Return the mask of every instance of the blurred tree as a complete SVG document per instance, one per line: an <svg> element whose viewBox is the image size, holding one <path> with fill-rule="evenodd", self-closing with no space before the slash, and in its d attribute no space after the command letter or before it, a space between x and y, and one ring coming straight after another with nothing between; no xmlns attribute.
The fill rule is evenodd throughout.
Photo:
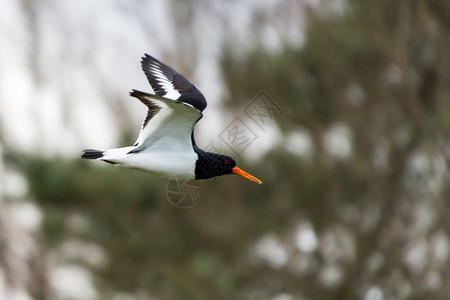
<svg viewBox="0 0 450 300"><path fill-rule="evenodd" d="M341 17L332 18L315 15L310 17L305 45L301 50L289 49L278 55L268 57L264 52L256 52L243 60L235 61L231 52L222 60L232 101L249 98L263 88L287 111L280 122L286 140L298 128L307 129L314 143L313 163L302 164L292 147L275 149L264 158L264 170L278 174L276 180L264 196L271 201L273 207L280 206L280 194L290 200L283 200L286 210L282 212L284 222L299 216L289 213L294 207L313 223L320 236L343 226L351 235L356 253L351 260L330 259L320 251L316 257L320 267L309 276L288 280L280 277L280 281L291 286L288 291L293 290L308 297L348 299L380 291L386 297L402 298L419 297L442 299L449 297L448 285L444 283L448 269L443 265L437 266L433 256L433 237L441 239L446 261L448 252L448 228L447 220L449 192L448 152L450 101L448 39L449 6L437 1L428 2L351 1L346 14ZM312 280L330 264L340 277L333 290L321 289L324 282ZM339 144L328 142L332 132L343 142L351 140L351 155L341 158ZM380 261L375 270L369 271L372 260Z"/></svg>

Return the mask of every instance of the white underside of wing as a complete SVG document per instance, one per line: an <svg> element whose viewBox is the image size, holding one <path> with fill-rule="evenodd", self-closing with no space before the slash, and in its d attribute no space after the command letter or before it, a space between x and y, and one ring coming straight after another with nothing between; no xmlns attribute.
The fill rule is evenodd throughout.
<svg viewBox="0 0 450 300"><path fill-rule="evenodd" d="M162 128L164 124L162 123L167 122L168 118L173 111L168 105L161 101L154 101L154 102L160 109L160 110L150 121L144 128L142 128L138 137L136 143L139 146L143 144L144 140L155 132L160 128Z"/></svg>
<svg viewBox="0 0 450 300"><path fill-rule="evenodd" d="M200 111L181 102L172 102L172 100L163 101L150 98L153 103L157 104L160 108L159 112L155 115L141 131L138 138L137 150L142 151L156 151L179 151L193 152L193 148L191 136L194 125L201 115Z"/></svg>

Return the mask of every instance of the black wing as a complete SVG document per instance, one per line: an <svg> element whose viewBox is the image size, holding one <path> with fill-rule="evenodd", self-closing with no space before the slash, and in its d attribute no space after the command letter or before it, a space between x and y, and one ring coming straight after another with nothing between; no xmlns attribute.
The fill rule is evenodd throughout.
<svg viewBox="0 0 450 300"><path fill-rule="evenodd" d="M196 86L172 68L164 64L155 58L147 54L145 54L141 61L142 69L146 75L146 76L156 95L162 96L169 99L181 101L191 105L201 111L205 109L207 105L206 99Z"/></svg>

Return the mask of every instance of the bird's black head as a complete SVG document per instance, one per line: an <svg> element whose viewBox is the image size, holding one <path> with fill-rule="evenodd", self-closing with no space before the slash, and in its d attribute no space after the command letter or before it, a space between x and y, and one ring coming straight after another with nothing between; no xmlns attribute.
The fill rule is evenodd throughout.
<svg viewBox="0 0 450 300"><path fill-rule="evenodd" d="M198 159L196 163L195 172L195 179L206 179L210 178L224 175L229 174L237 174L241 176L257 183L261 184L261 181L237 167L234 159L229 156L208 152L206 152L197 148L196 151L198 155Z"/></svg>
<svg viewBox="0 0 450 300"><path fill-rule="evenodd" d="M205 179L224 175L233 173L233 168L236 167L236 163L234 159L228 156L214 153L201 151L202 152L197 152L199 157L196 163L196 167L195 171L196 179Z"/></svg>

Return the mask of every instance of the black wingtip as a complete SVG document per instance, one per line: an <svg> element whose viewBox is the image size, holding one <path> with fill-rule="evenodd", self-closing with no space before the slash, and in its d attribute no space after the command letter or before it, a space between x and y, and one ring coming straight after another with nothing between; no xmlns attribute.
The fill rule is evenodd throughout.
<svg viewBox="0 0 450 300"><path fill-rule="evenodd" d="M86 159L97 159L103 157L103 155L104 151L97 150L91 149L86 149L82 151L84 152L83 153L81 157L81 158Z"/></svg>
<svg viewBox="0 0 450 300"><path fill-rule="evenodd" d="M143 55L142 60L147 59L152 59L154 58L150 55L146 53L144 53L144 57Z"/></svg>
<svg viewBox="0 0 450 300"><path fill-rule="evenodd" d="M141 65L143 68L144 69L146 64L148 64L152 61L156 61L160 62L157 59L150 55L146 53L145 53L143 57L141 59Z"/></svg>

